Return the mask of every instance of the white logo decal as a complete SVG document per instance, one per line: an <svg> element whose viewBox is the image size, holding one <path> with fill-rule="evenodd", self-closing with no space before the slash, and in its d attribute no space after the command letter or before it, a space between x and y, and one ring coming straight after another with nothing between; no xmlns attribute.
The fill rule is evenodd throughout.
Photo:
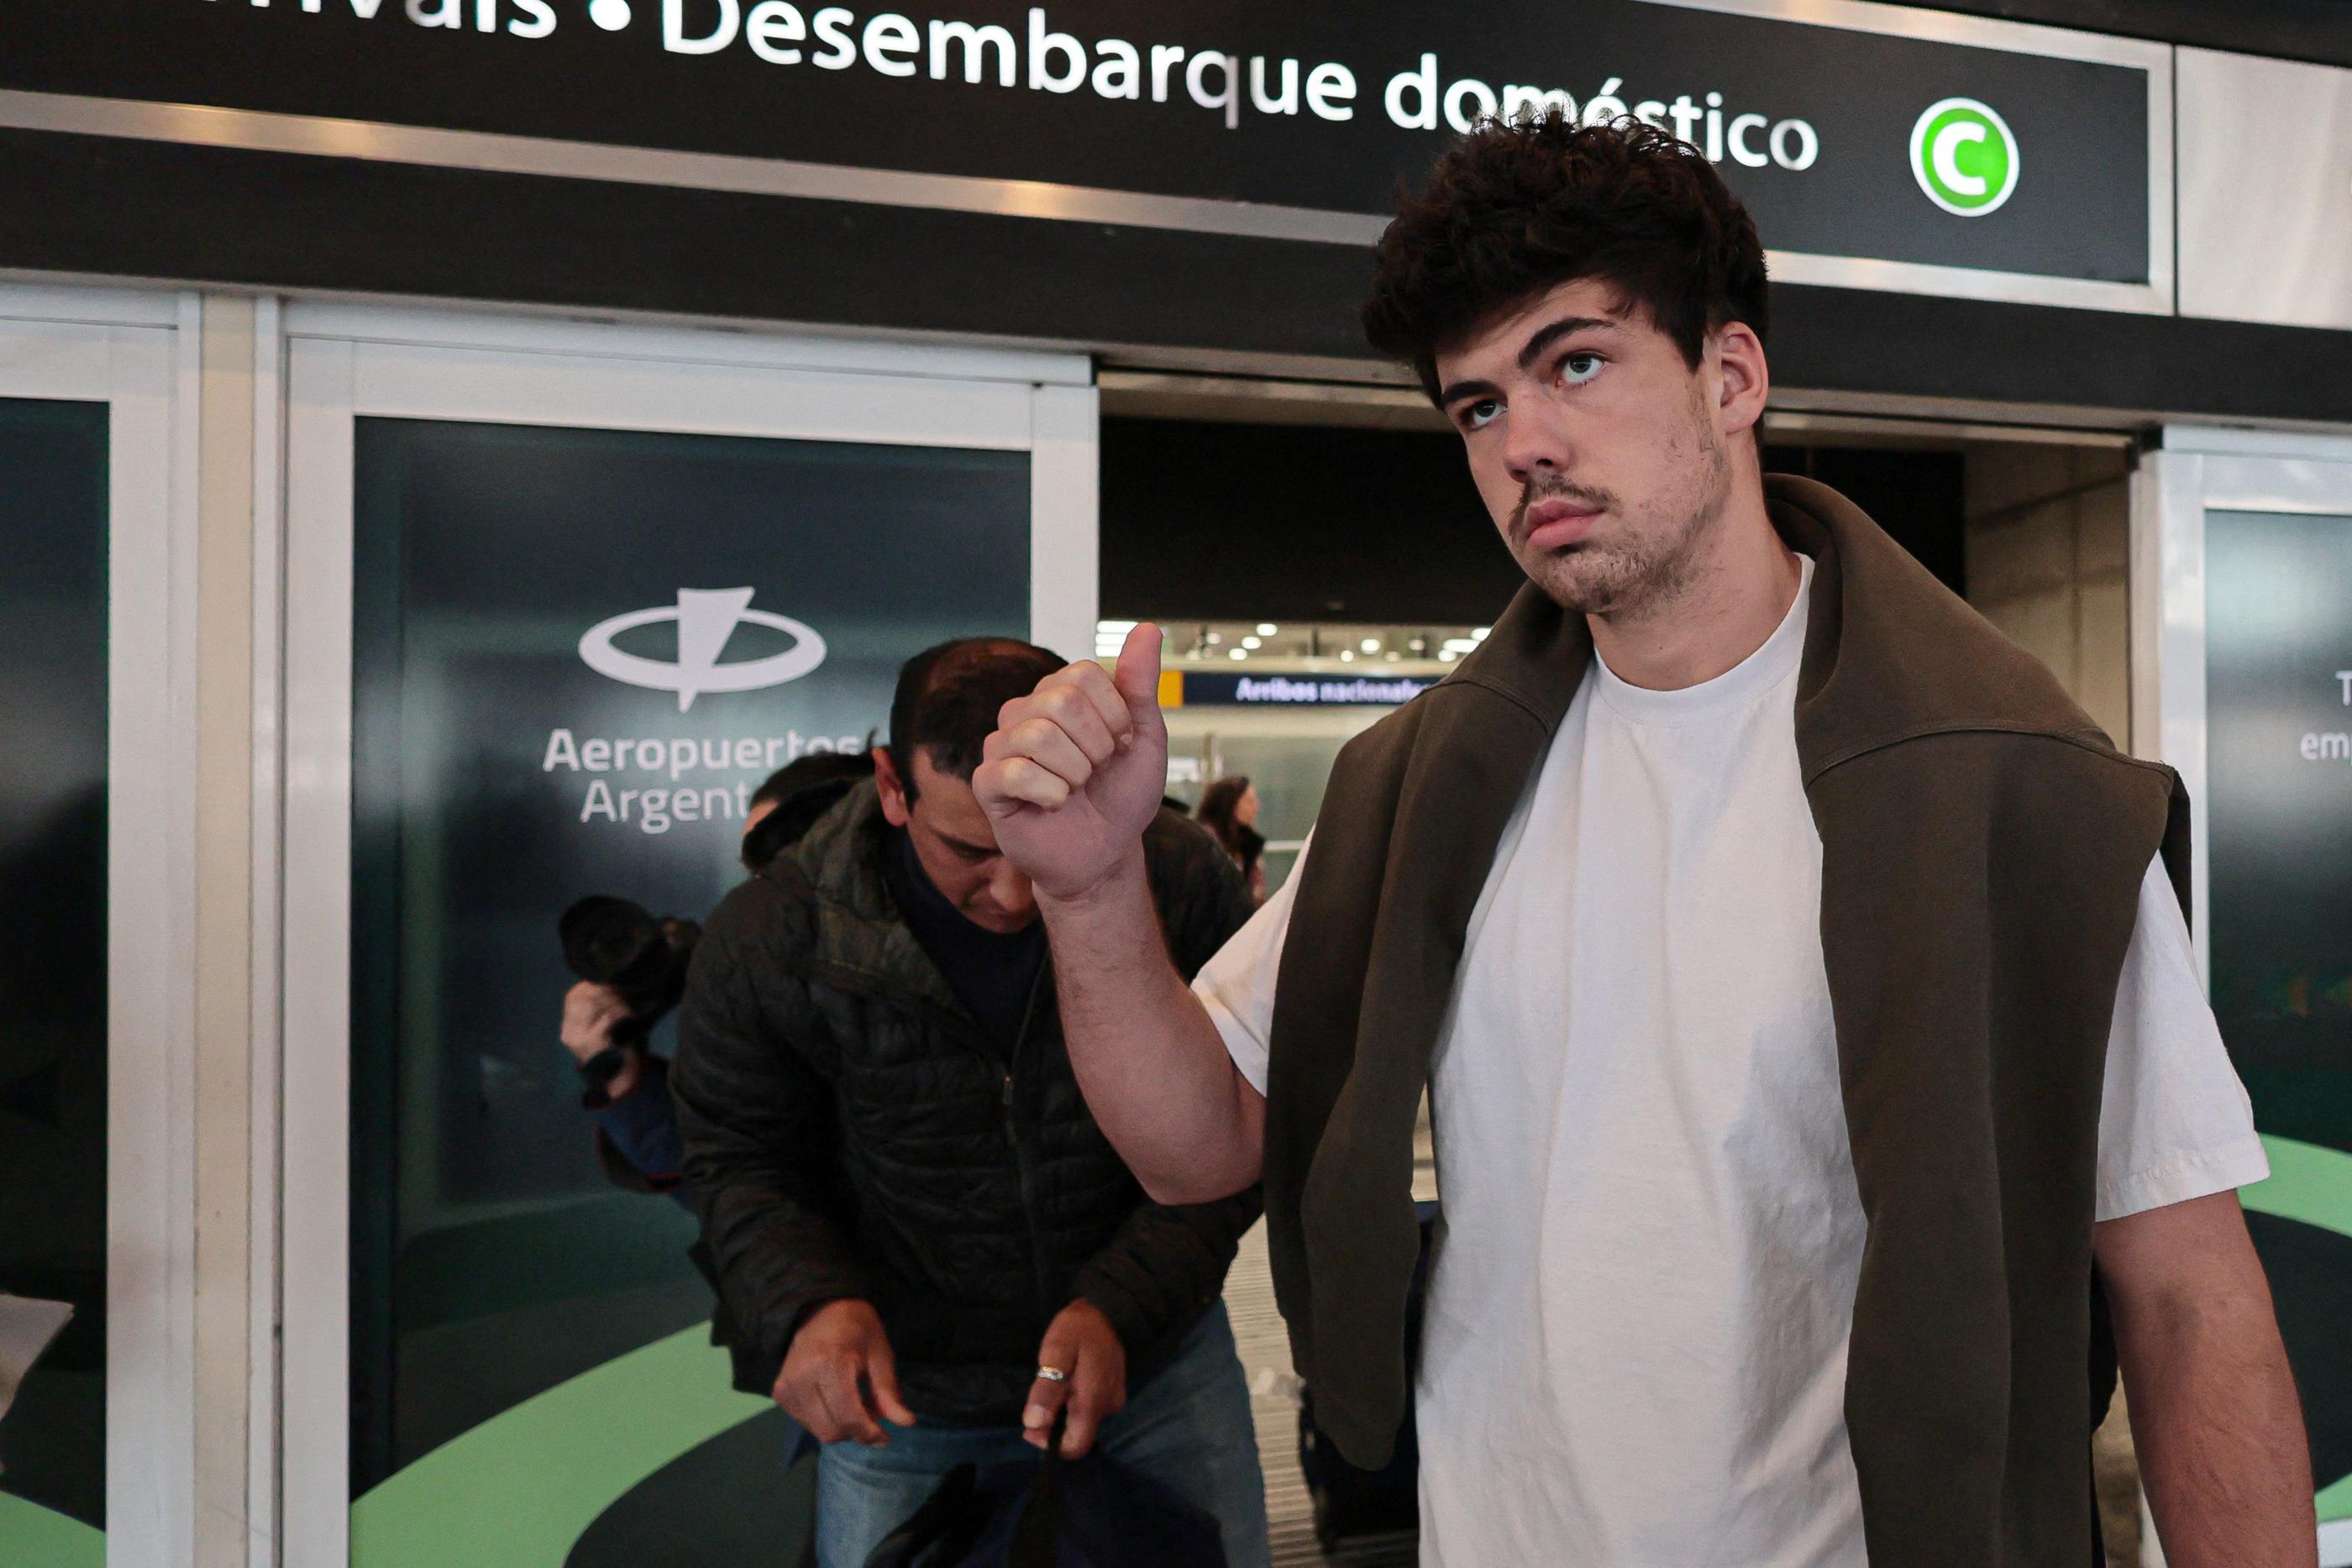
<svg viewBox="0 0 2352 1568"><path fill-rule="evenodd" d="M749 608L756 590L745 587L712 591L679 589L675 607L650 608L613 617L591 628L581 639L578 653L590 668L612 679L640 687L677 692L680 711L686 711L701 693L750 691L782 684L812 674L828 653L824 640L810 626L787 617ZM718 661L736 626L745 622L791 634L795 643L784 652L764 658L722 664ZM613 640L627 630L667 622L677 628L677 657L672 664L622 652Z"/></svg>

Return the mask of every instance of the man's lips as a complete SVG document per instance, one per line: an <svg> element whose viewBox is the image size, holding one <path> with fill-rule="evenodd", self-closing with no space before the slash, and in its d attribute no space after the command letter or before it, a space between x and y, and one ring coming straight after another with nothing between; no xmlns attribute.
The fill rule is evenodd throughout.
<svg viewBox="0 0 2352 1568"><path fill-rule="evenodd" d="M1539 502L1527 509L1524 519L1525 539L1529 548L1541 550L1563 548L1584 540L1601 514L1601 508L1558 498Z"/></svg>

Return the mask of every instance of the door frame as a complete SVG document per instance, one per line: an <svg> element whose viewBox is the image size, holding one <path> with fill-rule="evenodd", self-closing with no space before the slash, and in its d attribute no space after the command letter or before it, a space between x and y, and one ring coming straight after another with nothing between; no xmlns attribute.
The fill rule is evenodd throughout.
<svg viewBox="0 0 2352 1568"><path fill-rule="evenodd" d="M1028 451L1031 455L1031 636L1073 658L1091 655L1097 614L1097 401L1090 361L1080 356L914 343L646 326L293 301L278 320L286 420L283 435L284 724L279 983L283 1168L302 1177L280 1187L283 1342L279 1392L283 1562L328 1565L350 1561L350 940L353 620L353 441L358 418L378 416Z"/></svg>
<svg viewBox="0 0 2352 1568"><path fill-rule="evenodd" d="M2191 800L2192 936L2200 975L2210 985L2208 770L2206 517L2213 510L2352 517L2352 434L2306 434L2173 424L2161 430L2161 445L2145 454L2132 482L2131 625L2135 750L2179 771ZM2337 1520L2318 1527L2321 1568L2352 1568L2352 1520ZM2249 1209L2279 1212L2263 1183L2242 1195ZM2273 1168L2291 1155L2273 1146Z"/></svg>
<svg viewBox="0 0 2352 1568"><path fill-rule="evenodd" d="M194 1360L196 1209L194 1157L197 360L203 303L195 294L0 283L0 396L104 402L109 405L107 997L108 1017L106 1555L114 1564L182 1564L193 1560L196 1406Z"/></svg>
<svg viewBox="0 0 2352 1568"><path fill-rule="evenodd" d="M2180 773L2190 800L2193 878L2191 927L2200 974L2210 977L2210 870L2207 805L2205 517L2210 509L2352 515L2352 434L2317 434L2170 424L2160 431L2161 445L2145 453L2132 480L2130 564L2133 749L2139 756L2165 762Z"/></svg>

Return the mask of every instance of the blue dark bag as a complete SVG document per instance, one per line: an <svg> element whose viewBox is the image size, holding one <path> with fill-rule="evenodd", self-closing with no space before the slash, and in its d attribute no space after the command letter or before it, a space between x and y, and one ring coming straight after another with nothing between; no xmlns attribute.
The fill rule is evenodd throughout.
<svg viewBox="0 0 2352 1568"><path fill-rule="evenodd" d="M979 1469L969 1462L951 1470L915 1515L883 1541L869 1557L865 1568L1226 1568L1216 1520L1154 1480L1119 1465L1097 1450L1076 1461L1060 1456L1058 1428L1054 1448L1037 1458Z"/></svg>

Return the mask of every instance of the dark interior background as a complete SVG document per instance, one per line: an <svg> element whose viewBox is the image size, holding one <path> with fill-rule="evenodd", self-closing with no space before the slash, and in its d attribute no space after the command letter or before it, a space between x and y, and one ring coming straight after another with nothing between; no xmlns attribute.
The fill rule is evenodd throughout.
<svg viewBox="0 0 2352 1568"><path fill-rule="evenodd" d="M0 950L0 992L7 1005L0 1033L0 1291L72 1303L75 1317L25 1380L0 1431L0 1489L96 1527L104 1527L105 1345L108 1116L107 1030L109 409L106 403L0 398L0 702L9 743L0 749L0 882L16 918Z"/></svg>
<svg viewBox="0 0 2352 1568"><path fill-rule="evenodd" d="M1105 417L1101 433L1101 604L1104 616L1164 620L1317 621L1416 624L1490 623L1524 580L1496 532L1465 471L1460 441L1450 434ZM1962 454L1826 447L1769 447L1767 468L1812 476L1844 492L1956 591L1965 591Z"/></svg>

